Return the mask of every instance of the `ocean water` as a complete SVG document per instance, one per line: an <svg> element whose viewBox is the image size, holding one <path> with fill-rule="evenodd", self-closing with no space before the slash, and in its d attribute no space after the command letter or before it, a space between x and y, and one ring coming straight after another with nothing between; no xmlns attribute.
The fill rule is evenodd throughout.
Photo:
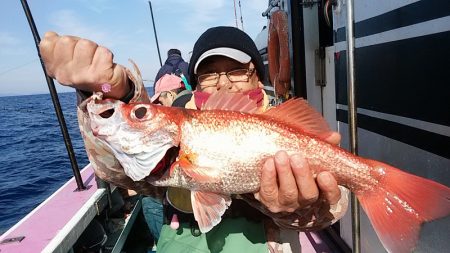
<svg viewBox="0 0 450 253"><path fill-rule="evenodd" d="M50 95L36 95L0 97L0 234L2 234L30 212L73 176L70 162ZM89 163L78 127L76 112L76 95L74 91L70 93L62 93L58 95L79 167L81 170Z"/></svg>

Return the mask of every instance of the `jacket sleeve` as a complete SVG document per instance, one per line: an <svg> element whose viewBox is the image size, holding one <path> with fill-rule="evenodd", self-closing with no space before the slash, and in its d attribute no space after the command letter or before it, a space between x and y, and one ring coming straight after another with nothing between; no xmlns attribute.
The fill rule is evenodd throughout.
<svg viewBox="0 0 450 253"><path fill-rule="evenodd" d="M86 107L91 98L89 93L77 91L78 99L78 104L77 113L79 126L82 137L84 141L87 154L96 175L100 178L106 181L122 188L134 190L139 193L161 199L163 196L165 188L161 187L155 187L148 183L145 179L140 181L134 181L127 176L118 160L114 156L110 148L105 145L94 136L90 124L90 119ZM144 86L140 73L136 65L133 63L135 69L134 73L127 69L127 74L132 84L134 92L131 95L130 102L148 102L149 98Z"/></svg>
<svg viewBox="0 0 450 253"><path fill-rule="evenodd" d="M329 205L324 199L320 199L313 204L309 206L299 209L292 213L271 213L266 207L253 197L253 194L245 194L239 196L252 206L273 219L276 224L282 228L291 229L301 231L313 231L322 229L333 224L344 216L348 206L349 190L339 185L341 192L341 198L336 205Z"/></svg>
<svg viewBox="0 0 450 253"><path fill-rule="evenodd" d="M179 64L179 68L187 79L189 80L188 64L187 62L183 61Z"/></svg>

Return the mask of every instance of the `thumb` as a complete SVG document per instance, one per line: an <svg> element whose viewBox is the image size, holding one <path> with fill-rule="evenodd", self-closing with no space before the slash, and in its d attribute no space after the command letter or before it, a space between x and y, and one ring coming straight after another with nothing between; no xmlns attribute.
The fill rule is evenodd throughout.
<svg viewBox="0 0 450 253"><path fill-rule="evenodd" d="M114 64L113 67L113 72L111 77L109 81L108 82L111 86L111 91L105 94L105 98L106 97L117 99L121 99L122 98L129 93L131 88L129 82L128 76L125 67L122 66L118 64Z"/></svg>

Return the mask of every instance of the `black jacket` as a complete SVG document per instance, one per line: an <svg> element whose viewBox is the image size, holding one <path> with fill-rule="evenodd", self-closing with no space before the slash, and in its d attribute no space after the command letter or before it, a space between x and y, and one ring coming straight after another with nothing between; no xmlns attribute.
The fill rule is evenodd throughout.
<svg viewBox="0 0 450 253"><path fill-rule="evenodd" d="M188 63L184 61L182 57L180 55L176 54L171 54L167 59L164 64L160 69L157 74L154 80L155 84L163 75L168 74L177 74L178 70L182 72L186 78L189 78L188 71Z"/></svg>

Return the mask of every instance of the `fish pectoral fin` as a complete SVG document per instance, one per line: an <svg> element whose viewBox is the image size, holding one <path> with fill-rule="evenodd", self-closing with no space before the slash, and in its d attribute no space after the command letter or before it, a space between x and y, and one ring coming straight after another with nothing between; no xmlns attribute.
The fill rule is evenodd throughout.
<svg viewBox="0 0 450 253"><path fill-rule="evenodd" d="M220 176L220 170L215 168L207 167L200 167L193 165L189 159L185 156L181 156L178 162L177 162L179 166L186 175L190 177L196 181L202 182L213 183L218 182L220 179L219 174Z"/></svg>
<svg viewBox="0 0 450 253"><path fill-rule="evenodd" d="M169 176L172 176L176 168L180 168L180 165L178 161L177 161L173 163L172 164L169 169Z"/></svg>
<svg viewBox="0 0 450 253"><path fill-rule="evenodd" d="M231 197L227 195L224 195L216 193L207 192L191 191L191 200L194 216L199 226L200 232L205 233L209 231L221 221L222 216L226 210L231 204Z"/></svg>

